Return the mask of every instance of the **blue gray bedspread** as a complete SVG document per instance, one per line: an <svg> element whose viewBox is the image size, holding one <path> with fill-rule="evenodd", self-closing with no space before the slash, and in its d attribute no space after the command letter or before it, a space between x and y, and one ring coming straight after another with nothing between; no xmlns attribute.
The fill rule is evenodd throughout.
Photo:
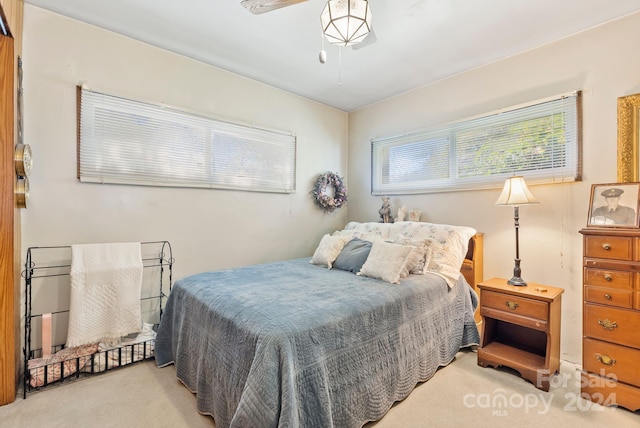
<svg viewBox="0 0 640 428"><path fill-rule="evenodd" d="M368 421L380 419L395 402L406 397L419 382L429 379L439 367L450 363L460 348L479 343L479 335L472 315L477 298L462 276L458 284L450 289L442 278L433 274L409 276L396 285L338 270L332 270L309 264L309 258L293 260L199 274L177 281L170 294L156 337L155 358L159 367L175 363L178 378L197 396L198 411L213 416L217 427L359 427Z"/></svg>

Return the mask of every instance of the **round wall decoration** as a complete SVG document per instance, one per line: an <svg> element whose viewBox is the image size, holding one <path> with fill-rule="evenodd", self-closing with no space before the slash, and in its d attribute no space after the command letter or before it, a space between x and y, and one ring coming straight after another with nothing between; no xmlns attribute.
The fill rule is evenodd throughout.
<svg viewBox="0 0 640 428"><path fill-rule="evenodd" d="M336 174L331 172L327 172L319 175L315 183L312 193L318 206L326 211L331 212L345 204L347 201L347 189L344 184L343 179Z"/></svg>

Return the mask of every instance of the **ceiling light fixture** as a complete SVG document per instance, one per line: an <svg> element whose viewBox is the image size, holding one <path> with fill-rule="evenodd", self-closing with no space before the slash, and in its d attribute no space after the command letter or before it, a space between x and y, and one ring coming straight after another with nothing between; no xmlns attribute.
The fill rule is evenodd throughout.
<svg viewBox="0 0 640 428"><path fill-rule="evenodd" d="M371 14L367 0L328 0L321 14L321 20L323 33L327 40L332 44L343 46L350 46L362 42L367 36L371 30Z"/></svg>

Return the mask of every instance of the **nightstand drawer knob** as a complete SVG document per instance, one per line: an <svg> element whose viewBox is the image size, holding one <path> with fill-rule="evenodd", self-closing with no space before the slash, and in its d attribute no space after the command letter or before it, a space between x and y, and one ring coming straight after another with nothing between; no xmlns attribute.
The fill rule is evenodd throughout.
<svg viewBox="0 0 640 428"><path fill-rule="evenodd" d="M611 275L609 274L605 274L604 277L605 280L609 282L611 282L613 279Z"/></svg>
<svg viewBox="0 0 640 428"><path fill-rule="evenodd" d="M598 360L601 363L605 365L612 366L616 363L616 361L607 355L603 355L598 353L594 353L594 358Z"/></svg>
<svg viewBox="0 0 640 428"><path fill-rule="evenodd" d="M612 330L617 327L617 322L611 322L610 320L606 319L604 320L598 320L598 324L607 330Z"/></svg>
<svg viewBox="0 0 640 428"><path fill-rule="evenodd" d="M607 293L604 295L605 299L610 300L612 299L612 296L609 294Z"/></svg>
<svg viewBox="0 0 640 428"><path fill-rule="evenodd" d="M505 303L508 308L512 310L515 310L518 306L519 308L519 304L514 302L506 301Z"/></svg>
<svg viewBox="0 0 640 428"><path fill-rule="evenodd" d="M606 243L602 245L602 248L607 251L610 251L612 247L611 246L611 245Z"/></svg>

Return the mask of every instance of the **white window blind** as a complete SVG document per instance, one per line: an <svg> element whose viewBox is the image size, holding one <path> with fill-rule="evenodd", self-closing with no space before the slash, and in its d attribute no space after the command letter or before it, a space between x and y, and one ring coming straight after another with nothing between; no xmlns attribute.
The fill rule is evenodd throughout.
<svg viewBox="0 0 640 428"><path fill-rule="evenodd" d="M531 183L536 183L579 180L581 175L580 142L580 92L574 92L492 113L419 132L372 141L372 195L423 193L501 187L507 177L517 174L522 175Z"/></svg>
<svg viewBox="0 0 640 428"><path fill-rule="evenodd" d="M220 120L165 107L112 96L79 88L79 110L78 179L83 182L112 183L159 186L219 188L265 192L291 193L295 191L295 178L296 136L289 132L264 129Z"/></svg>

